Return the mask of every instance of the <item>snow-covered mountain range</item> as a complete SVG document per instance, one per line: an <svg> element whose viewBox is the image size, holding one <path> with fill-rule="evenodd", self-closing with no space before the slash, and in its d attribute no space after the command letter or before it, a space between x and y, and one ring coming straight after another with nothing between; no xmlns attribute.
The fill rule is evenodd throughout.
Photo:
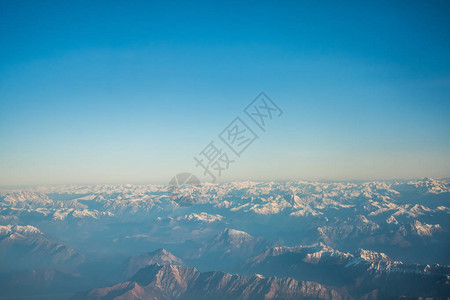
<svg viewBox="0 0 450 300"><path fill-rule="evenodd" d="M37 274L53 274L46 277L49 281L70 278L74 282L83 282L69 287L68 295L84 289L121 283L143 268L149 268L155 272L168 272L175 269L155 269L152 265L169 265L173 268L197 268L191 273L201 277L208 271L222 271L220 276L228 278L225 272L239 274L237 281L248 284L256 273L267 279L256 279L258 288L263 289L276 278L291 278L298 285L311 281L337 293L342 297L365 297L369 299L382 299L386 296L431 297L447 297L450 256L450 181L426 178L420 180L357 182L317 182L297 181L275 182L237 182L187 187L194 196L192 206L179 206L171 196L169 187L164 185L136 185L48 186L0 190L0 254L2 268L0 275L9 291L6 297L27 277L30 286ZM420 282L410 292L397 286L405 285L407 280ZM32 288L45 293L49 291L38 289L55 285L39 283ZM383 290L382 282L392 282ZM185 290L179 299L187 295Z"/></svg>

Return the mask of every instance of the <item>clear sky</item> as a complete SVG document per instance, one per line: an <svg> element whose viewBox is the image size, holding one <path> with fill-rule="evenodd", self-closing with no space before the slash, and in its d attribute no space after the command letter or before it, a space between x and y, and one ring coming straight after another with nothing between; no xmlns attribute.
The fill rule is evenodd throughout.
<svg viewBox="0 0 450 300"><path fill-rule="evenodd" d="M190 1L12 1L0 1L0 185L78 183L166 183L174 175L181 172L201 173L193 158L237 116L244 118L243 108L263 90L283 109L284 114L272 122L265 133L258 131L259 138L222 174L221 180L337 179L382 179L424 177L450 177L450 5L448 1L253 1L196 2Z"/></svg>

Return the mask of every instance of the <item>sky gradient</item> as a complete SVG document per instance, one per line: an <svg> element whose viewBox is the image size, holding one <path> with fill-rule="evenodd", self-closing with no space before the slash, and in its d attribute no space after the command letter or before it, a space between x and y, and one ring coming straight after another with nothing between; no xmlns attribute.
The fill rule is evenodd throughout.
<svg viewBox="0 0 450 300"><path fill-rule="evenodd" d="M269 127L222 176L219 180L273 180L296 179L329 180L414 178L419 177L450 177L450 5L444 1L404 1L371 3L319 1L267 1L214 3L210 2L78 1L0 1L0 185L80 183L166 183L179 172L201 173L192 159L237 116L243 116L243 108L263 90L285 111Z"/></svg>

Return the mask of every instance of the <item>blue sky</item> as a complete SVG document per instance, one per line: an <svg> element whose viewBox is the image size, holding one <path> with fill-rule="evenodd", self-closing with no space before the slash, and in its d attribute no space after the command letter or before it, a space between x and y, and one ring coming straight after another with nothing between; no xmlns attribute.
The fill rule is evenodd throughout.
<svg viewBox="0 0 450 300"><path fill-rule="evenodd" d="M173 175L182 172L201 173L192 159L231 122L260 91L266 92L284 111L283 116L271 123L268 130L223 174L220 180L346 179L382 179L424 177L450 177L450 17L450 5L444 1L403 1L374 3L319 1L198 2L90 1L0 1L0 185L70 183L167 183Z"/></svg>

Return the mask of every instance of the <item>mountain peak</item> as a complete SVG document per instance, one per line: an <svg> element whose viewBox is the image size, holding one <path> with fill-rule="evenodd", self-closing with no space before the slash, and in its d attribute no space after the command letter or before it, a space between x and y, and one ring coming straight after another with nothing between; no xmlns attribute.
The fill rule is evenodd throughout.
<svg viewBox="0 0 450 300"><path fill-rule="evenodd" d="M249 234L243 231L233 229L229 228L226 228L223 232L219 233L214 239L214 243L223 243L233 245L240 245L244 243L252 242L256 239L255 238Z"/></svg>
<svg viewBox="0 0 450 300"><path fill-rule="evenodd" d="M162 248L160 248L152 252L144 253L138 256L129 258L127 267L125 272L125 276L130 277L138 271L143 268L150 265L157 265L161 266L166 265L182 265L184 264L182 260L166 250Z"/></svg>
<svg viewBox="0 0 450 300"><path fill-rule="evenodd" d="M147 253L150 255L162 255L166 256L168 255L172 255L172 254L163 248L158 248L160 249L156 249L155 251Z"/></svg>
<svg viewBox="0 0 450 300"><path fill-rule="evenodd" d="M342 295L337 291L312 281L298 281L292 278L265 277L257 274L250 277L237 275L216 271L200 273L197 269L170 265L160 266L152 265L142 269L131 278L131 282L124 282L108 287L95 289L85 294L80 294L78 299L136 299L300 299L304 298L311 299L329 299L332 294L334 299L343 299Z"/></svg>
<svg viewBox="0 0 450 300"><path fill-rule="evenodd" d="M5 226L0 226L0 235L6 235L15 232L22 234L42 234L42 232L37 228L33 226L29 225L24 226L16 225L7 225Z"/></svg>
<svg viewBox="0 0 450 300"><path fill-rule="evenodd" d="M370 250L360 249L356 251L356 257L358 257L365 261L372 262L387 261L391 261L391 260L386 254L379 252L372 251Z"/></svg>
<svg viewBox="0 0 450 300"><path fill-rule="evenodd" d="M243 231L233 229L229 228L225 229L222 233L228 236L235 237L243 237L249 238L253 237L249 234Z"/></svg>

